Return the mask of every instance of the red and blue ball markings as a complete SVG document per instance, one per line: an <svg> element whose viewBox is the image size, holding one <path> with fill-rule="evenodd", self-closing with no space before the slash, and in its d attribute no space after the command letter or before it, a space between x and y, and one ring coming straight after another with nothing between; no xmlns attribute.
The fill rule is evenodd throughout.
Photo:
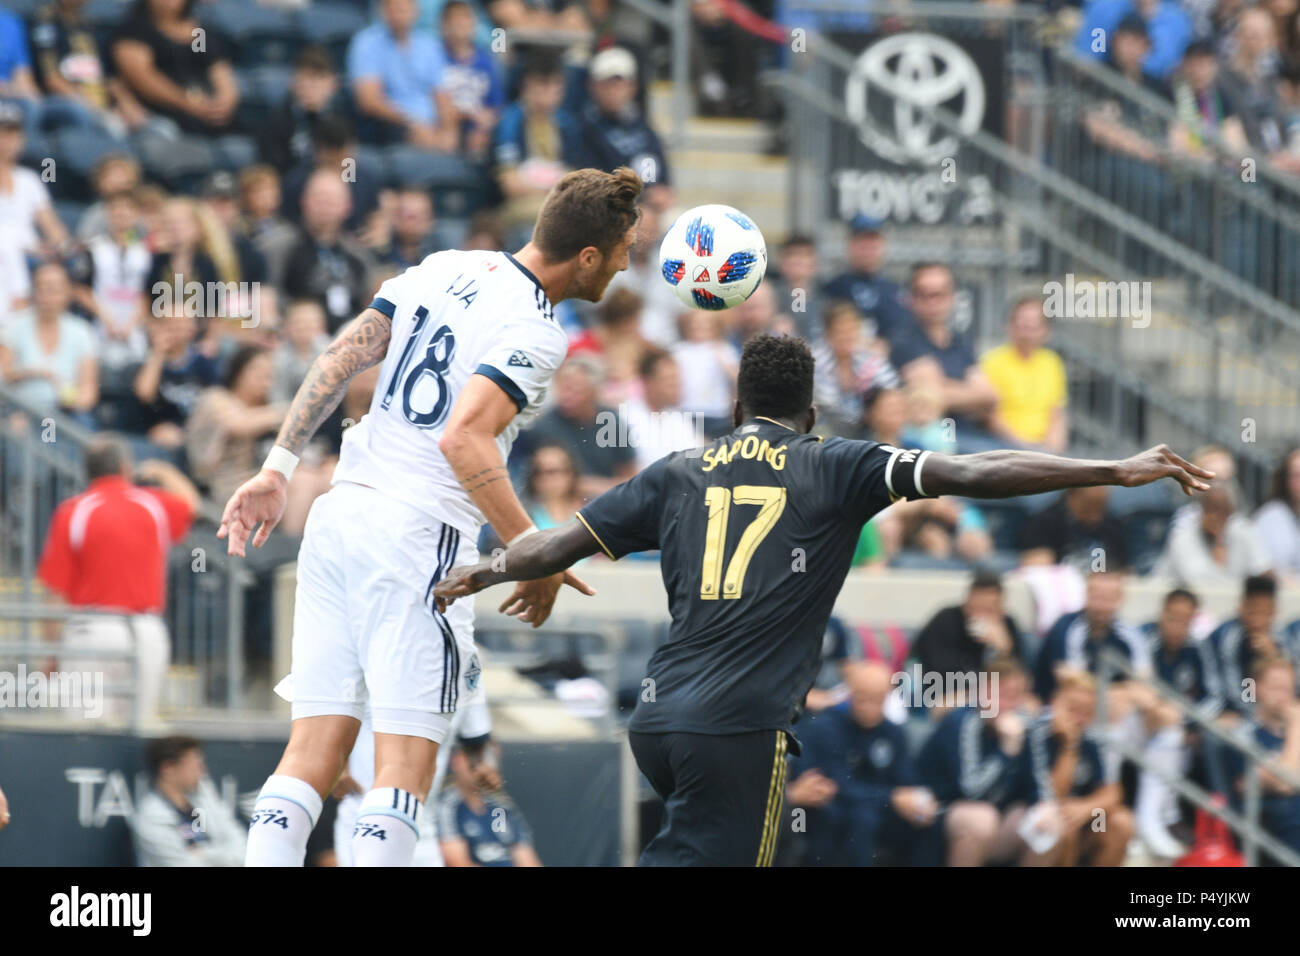
<svg viewBox="0 0 1300 956"><path fill-rule="evenodd" d="M672 285L678 285L685 274L685 264L683 260L677 259L664 259L661 265L663 277Z"/></svg>
<svg viewBox="0 0 1300 956"><path fill-rule="evenodd" d="M686 231L685 238L687 245L692 248L698 256L710 256L713 250L714 228L701 217L697 217L691 222Z"/></svg>
<svg viewBox="0 0 1300 956"><path fill-rule="evenodd" d="M751 219L743 214L735 211L732 211L725 214L731 220L747 230L756 230L756 226Z"/></svg>
<svg viewBox="0 0 1300 956"><path fill-rule="evenodd" d="M708 310L721 310L726 308L726 301L705 289L692 289L692 296L698 308Z"/></svg>
<svg viewBox="0 0 1300 956"><path fill-rule="evenodd" d="M751 250L733 252L717 270L717 281L722 284L739 281L745 278L751 271L757 261L757 255Z"/></svg>

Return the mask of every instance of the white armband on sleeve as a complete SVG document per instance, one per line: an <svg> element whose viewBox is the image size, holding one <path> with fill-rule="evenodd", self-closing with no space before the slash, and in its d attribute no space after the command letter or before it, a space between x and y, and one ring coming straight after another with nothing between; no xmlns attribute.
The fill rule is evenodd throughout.
<svg viewBox="0 0 1300 956"><path fill-rule="evenodd" d="M909 500L935 496L926 494L922 482L922 473L925 462L932 452L913 449L907 450L895 449L891 455L886 465L884 478L887 489L892 498Z"/></svg>

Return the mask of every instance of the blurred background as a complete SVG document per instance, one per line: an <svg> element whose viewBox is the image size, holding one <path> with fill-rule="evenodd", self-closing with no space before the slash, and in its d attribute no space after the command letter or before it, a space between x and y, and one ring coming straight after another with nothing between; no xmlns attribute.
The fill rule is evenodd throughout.
<svg viewBox="0 0 1300 956"><path fill-rule="evenodd" d="M778 864L1300 863L1300 727L1294 665L1300 663L1300 214L1300 27L1295 0L1095 0L1082 4L828 0L137 0L5 0L0 5L0 783L13 821L0 834L0 864L238 864L246 811L287 737L288 708L271 690L288 669L296 546L311 501L326 490L343 431L367 410L378 369L358 377L294 474L286 518L265 549L234 563L213 535L226 496L257 470L311 361L385 280L440 249L518 249L549 187L570 168L632 166L647 183L633 261L599 305L566 302L555 308L572 341L546 413L520 436L509 463L516 487L542 529L664 454L727 432L740 348L763 331L803 335L816 352L819 432L943 451L1019 447L1110 459L1163 441L1219 475L1209 494L1185 500L1170 483L1004 501L899 503L868 523L824 644L824 669L798 728L806 750L791 765ZM629 864L657 826L660 810L620 736L668 620L655 554L582 565L597 598L562 595L550 623L531 633L480 601L478 627L494 740L450 766L439 835L447 861ZM704 202L733 204L756 220L768 241L769 276L745 304L724 312L686 311L659 274L658 243L679 212ZM473 821L508 800L528 825L484 838ZM318 826L310 861L334 862L329 821ZM938 693L911 692L938 674Z"/></svg>

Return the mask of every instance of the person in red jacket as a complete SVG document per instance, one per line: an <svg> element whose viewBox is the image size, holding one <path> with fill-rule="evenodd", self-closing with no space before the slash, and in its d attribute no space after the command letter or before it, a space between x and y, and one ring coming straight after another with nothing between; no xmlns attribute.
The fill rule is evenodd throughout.
<svg viewBox="0 0 1300 956"><path fill-rule="evenodd" d="M88 611L69 618L63 631L65 645L115 653L134 649L136 656L136 722L152 720L170 659L170 644L164 621L167 551L187 535L200 500L195 488L175 467L157 460L144 461L135 469L128 446L116 436L100 436L91 443L86 452L87 490L59 504L52 518L38 572L40 580L71 607ZM130 680L131 661L76 657L76 651L61 662L65 671L102 672L107 683L115 684ZM129 710L116 700L103 711L110 719L125 717ZM159 487L138 486L132 482L133 475Z"/></svg>

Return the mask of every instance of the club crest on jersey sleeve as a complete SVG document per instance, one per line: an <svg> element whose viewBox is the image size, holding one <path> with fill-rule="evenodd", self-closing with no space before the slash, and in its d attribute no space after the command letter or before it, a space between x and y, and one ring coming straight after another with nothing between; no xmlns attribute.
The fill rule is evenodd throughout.
<svg viewBox="0 0 1300 956"><path fill-rule="evenodd" d="M508 359L507 365L512 367L527 368L534 368L533 362L521 350L515 350Z"/></svg>

